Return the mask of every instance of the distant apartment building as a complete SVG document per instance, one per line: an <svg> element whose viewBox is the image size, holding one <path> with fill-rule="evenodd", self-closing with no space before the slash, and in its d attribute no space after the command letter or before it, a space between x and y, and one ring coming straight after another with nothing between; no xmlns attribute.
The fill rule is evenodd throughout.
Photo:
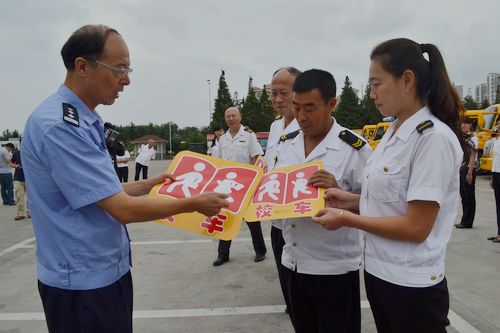
<svg viewBox="0 0 500 333"><path fill-rule="evenodd" d="M496 97L498 87L500 84L500 73L489 73L487 77L487 83L488 97L488 101L490 104L494 104L497 98Z"/></svg>
<svg viewBox="0 0 500 333"><path fill-rule="evenodd" d="M480 104L485 100L489 100L488 93L488 89L487 84L483 83L476 86L475 91L475 101Z"/></svg>
<svg viewBox="0 0 500 333"><path fill-rule="evenodd" d="M260 99L263 91L263 88L258 87L254 86L253 85L252 89L254 92L257 99ZM271 97L271 84L264 84L264 89L265 89L268 96L269 101Z"/></svg>

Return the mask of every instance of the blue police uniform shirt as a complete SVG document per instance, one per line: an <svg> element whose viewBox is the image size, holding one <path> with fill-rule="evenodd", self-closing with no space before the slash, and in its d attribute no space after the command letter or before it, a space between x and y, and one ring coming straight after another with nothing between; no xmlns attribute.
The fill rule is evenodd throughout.
<svg viewBox="0 0 500 333"><path fill-rule="evenodd" d="M39 280L49 286L72 290L84 290L100 288L112 284L130 270L130 246L126 229L95 202L123 191L115 171L105 144L103 122L97 112L89 110L82 100L63 84L57 92L45 100L30 116L25 127L22 143L23 163L33 225L37 243L37 271ZM67 103L76 108L79 120L71 122L63 120L63 103Z"/></svg>

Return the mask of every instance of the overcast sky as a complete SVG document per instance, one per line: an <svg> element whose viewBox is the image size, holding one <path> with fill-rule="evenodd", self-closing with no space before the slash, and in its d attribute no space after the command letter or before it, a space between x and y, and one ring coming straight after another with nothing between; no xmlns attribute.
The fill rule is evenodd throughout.
<svg viewBox="0 0 500 333"><path fill-rule="evenodd" d="M104 120L117 124L138 124L175 122L180 126L206 126L209 120L209 96L207 80L211 81L212 108L217 91L220 72L224 69L231 94L236 90L241 97L246 94L249 75L253 78L254 85L259 86L270 82L272 74L279 67L292 65L302 70L317 68L329 71L336 77L339 91L347 74L357 89L366 85L370 51L376 44L389 38L408 37L420 43L434 43L442 50L451 79L458 85L464 85L464 93L485 81L488 72L500 72L500 0L473 1L453 0L352 0L297 1L177 0L72 1L54 0L1 0L0 21L0 89L2 99L0 129L23 130L25 121L34 108L57 89L64 79L65 71L60 55L60 49L72 32L83 25L99 23L109 25L120 32L129 46L132 67L131 82L113 106L99 106L98 110Z"/></svg>

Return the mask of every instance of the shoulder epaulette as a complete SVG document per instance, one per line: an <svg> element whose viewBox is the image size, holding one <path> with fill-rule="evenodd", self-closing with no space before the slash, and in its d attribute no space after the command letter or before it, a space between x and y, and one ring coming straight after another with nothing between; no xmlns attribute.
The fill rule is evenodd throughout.
<svg viewBox="0 0 500 333"><path fill-rule="evenodd" d="M283 116L279 114L275 116L277 117L273 118L276 120L278 120L283 118Z"/></svg>
<svg viewBox="0 0 500 333"><path fill-rule="evenodd" d="M79 127L79 116L76 107L75 107L70 104L66 103L62 103L63 113L63 120L68 123L74 126Z"/></svg>
<svg viewBox="0 0 500 333"><path fill-rule="evenodd" d="M281 136L279 140L280 143L285 141L289 139L295 138L300 132L300 130L296 130L298 131L291 132L287 134Z"/></svg>
<svg viewBox="0 0 500 333"><path fill-rule="evenodd" d="M366 143L366 142L351 132L347 130L340 131L339 138L348 144L352 147L357 150L360 150Z"/></svg>
<svg viewBox="0 0 500 333"><path fill-rule="evenodd" d="M245 127L244 130L250 133L253 133L253 130L247 127Z"/></svg>
<svg viewBox="0 0 500 333"><path fill-rule="evenodd" d="M419 124L416 128L417 132L420 134L422 134L426 129L431 128L434 126L433 122L431 120L427 120Z"/></svg>

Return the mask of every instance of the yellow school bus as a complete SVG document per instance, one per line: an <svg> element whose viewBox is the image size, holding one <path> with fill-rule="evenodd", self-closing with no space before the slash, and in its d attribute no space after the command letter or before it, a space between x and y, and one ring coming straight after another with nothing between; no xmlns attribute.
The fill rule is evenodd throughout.
<svg viewBox="0 0 500 333"><path fill-rule="evenodd" d="M491 162L488 170L483 168L480 162L484 152L486 142L491 139L491 133L493 129L500 120L500 104L496 104L490 106L483 110L467 110L464 116L472 121L472 127L475 131L475 134L478 139L478 146L477 148L478 152L476 165L476 169L481 169L487 171L491 170ZM484 166L488 167L486 160Z"/></svg>
<svg viewBox="0 0 500 333"><path fill-rule="evenodd" d="M383 136L387 130L392 124L392 122L393 121L389 122L385 121L387 122L382 122L377 124L376 127L374 134L373 140L369 141L370 146L373 150L376 148Z"/></svg>
<svg viewBox="0 0 500 333"><path fill-rule="evenodd" d="M365 125L362 130L361 135L366 140L369 142L374 138L377 125Z"/></svg>

